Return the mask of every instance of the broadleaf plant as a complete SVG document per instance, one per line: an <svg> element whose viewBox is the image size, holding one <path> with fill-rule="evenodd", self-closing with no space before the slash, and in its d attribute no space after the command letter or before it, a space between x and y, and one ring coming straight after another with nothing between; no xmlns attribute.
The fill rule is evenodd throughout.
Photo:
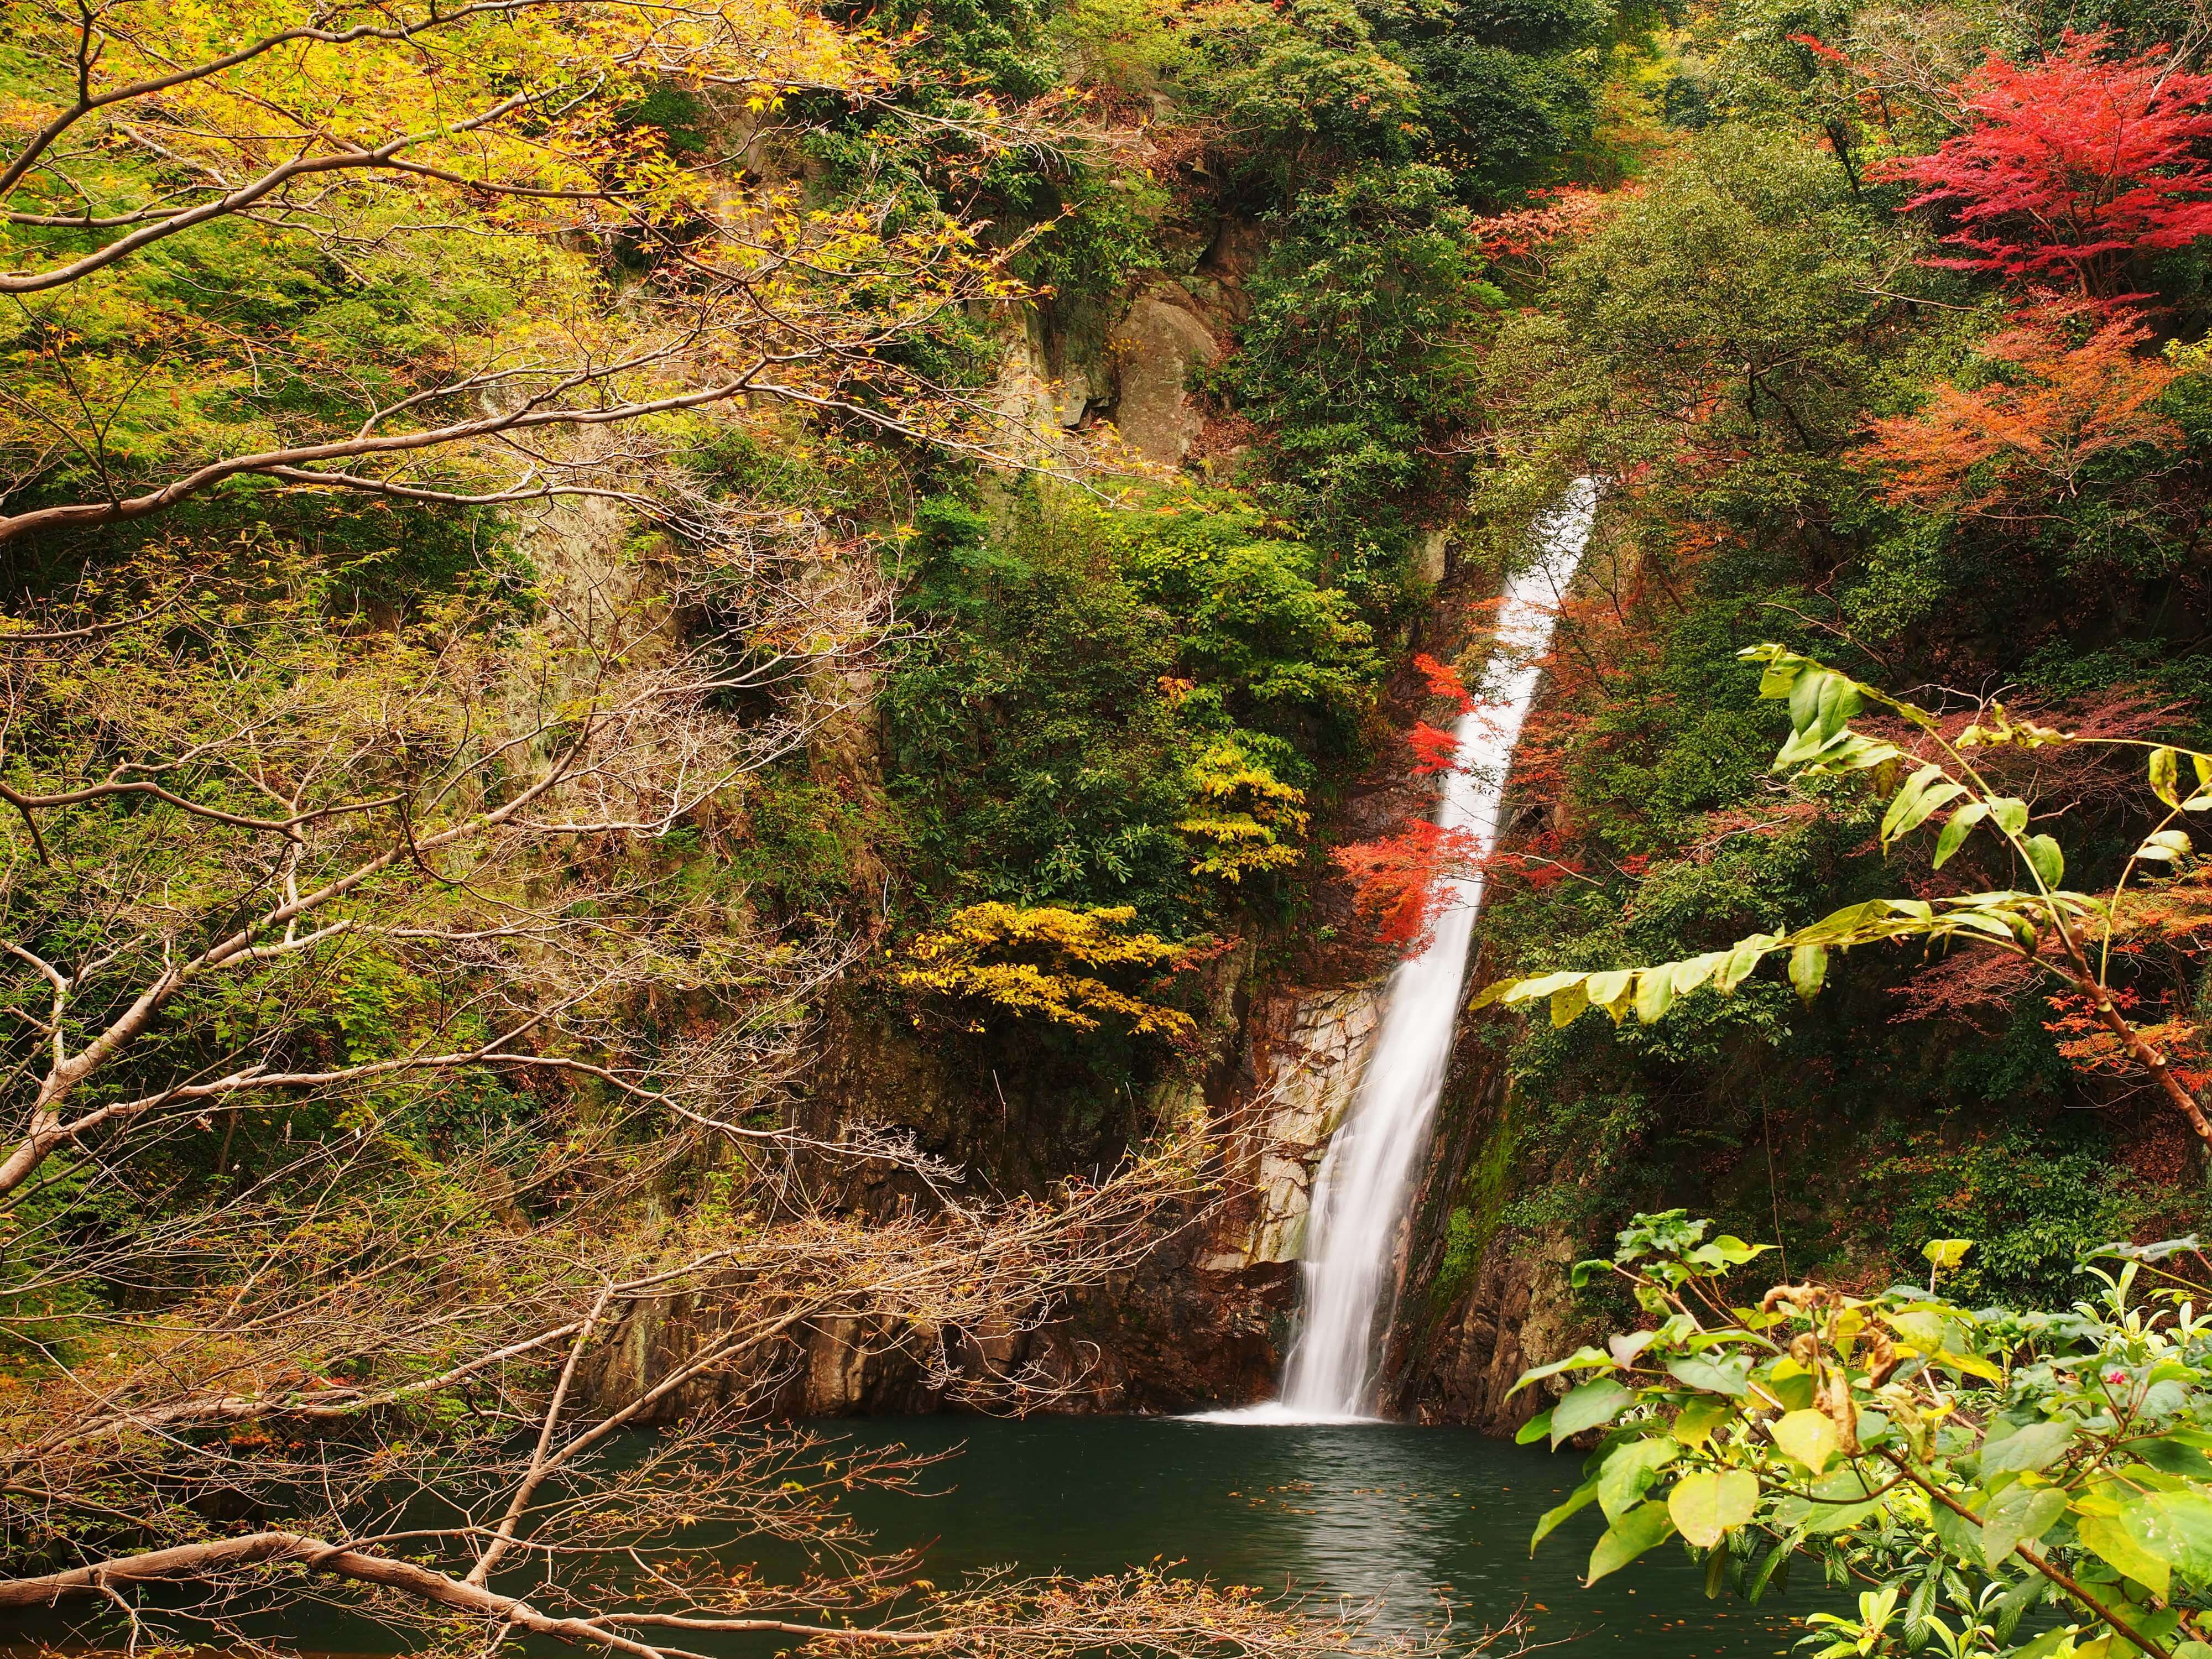
<svg viewBox="0 0 2212 1659"><path fill-rule="evenodd" d="M1818 1283L1780 1284L1742 1306L1730 1277L1767 1248L1723 1237L1679 1210L1636 1218L1612 1257L1576 1264L1577 1287L1601 1275L1624 1281L1651 1324L1523 1375L1516 1391L1566 1371L1586 1378L1521 1431L1522 1441L1595 1433L1582 1486L1539 1523L1531 1549L1595 1500L1608 1522L1589 1558L1589 1582L1621 1569L1673 1534L1705 1563L1707 1591L1757 1600L1785 1581L1793 1559L1817 1564L1832 1584L1860 1586L1856 1613L1812 1613L1803 1644L1819 1659L1901 1652L2033 1659L2212 1659L2206 1636L2212 1553L2212 1314L2198 1311L2212 1268L2192 1237L2152 1247L2105 1246L2084 1267L2098 1291L2064 1312L1964 1308L1914 1285L1860 1297ZM1959 1264L1970 1242L1944 1239L1927 1252L1936 1274Z"/></svg>
<svg viewBox="0 0 2212 1659"><path fill-rule="evenodd" d="M1595 1006L1615 1020L1658 1021L1681 997L1705 987L1728 996L1771 957L1786 960L1790 984L1808 1001L1825 985L1831 953L1885 940L1996 950L2021 957L2061 989L2083 998L2099 1024L2131 1063L2147 1073L2202 1141L2212 1146L2212 1121L2164 1048L2125 1016L2108 977L2118 903L2131 884L2191 855L2188 815L2212 811L2212 756L2138 739L2085 737L2013 716L1996 701L1983 704L1965 727L1948 736L1942 717L1778 644L1765 643L1740 653L1764 665L1759 696L1788 703L1792 728L1771 769L1802 780L1865 775L1887 802L1878 836L1883 851L1937 824L1931 862L1940 869L1978 832L1997 838L2013 854L2023 885L1929 899L1886 896L1851 904L1791 933L1751 934L1728 948L1670 962L1597 970L1561 971L1492 983L1475 995L1472 1006L1548 1002L1553 1024L1564 1027ZM1975 751L2008 747L2030 750L2064 745L2142 750L2150 791L2165 811L2129 857L2110 894L2067 889L2065 850L2052 835L2033 829L2029 803L2005 793L1974 760ZM1914 728L1916 750L1857 728L1852 721L1872 704L1886 709Z"/></svg>

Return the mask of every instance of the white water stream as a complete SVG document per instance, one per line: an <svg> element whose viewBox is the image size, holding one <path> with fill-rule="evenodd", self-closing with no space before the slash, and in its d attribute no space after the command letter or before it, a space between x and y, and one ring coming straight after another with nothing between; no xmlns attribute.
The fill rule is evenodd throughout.
<svg viewBox="0 0 2212 1659"><path fill-rule="evenodd" d="M1287 1360L1280 1400L1243 1411L1207 1414L1211 1421L1310 1423L1366 1420L1374 1411L1382 1336L1395 1294L1401 1231L1445 1079L1483 882L1479 874L1449 880L1447 901L1426 949L1395 969L1385 988L1382 1014L1352 1107L1329 1143L1316 1179L1302 1267L1304 1292L1303 1327ZM1457 758L1436 811L1440 827L1465 831L1479 854L1489 854L1498 839L1503 793L1515 746L1537 690L1560 604L1592 531L1598 493L1595 480L1581 478L1533 528L1538 559L1509 583L1498 612L1495 647L1473 708L1456 723Z"/></svg>

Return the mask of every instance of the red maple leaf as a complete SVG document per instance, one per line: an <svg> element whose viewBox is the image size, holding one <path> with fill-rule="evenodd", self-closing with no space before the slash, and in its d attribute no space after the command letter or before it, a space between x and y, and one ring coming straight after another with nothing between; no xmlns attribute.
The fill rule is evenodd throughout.
<svg viewBox="0 0 2212 1659"><path fill-rule="evenodd" d="M1417 653L1413 659L1415 668L1424 676L1431 694L1435 696L1450 698L1457 703L1462 714L1474 708L1474 700L1465 686L1456 669L1426 653Z"/></svg>
<svg viewBox="0 0 2212 1659"><path fill-rule="evenodd" d="M1452 770L1457 764L1458 742L1454 735L1422 720L1418 722L1408 734L1408 744L1413 753L1413 775L1419 776Z"/></svg>
<svg viewBox="0 0 2212 1659"><path fill-rule="evenodd" d="M2212 232L2212 169L2196 150L2212 132L2212 115L2200 107L2212 96L2212 76L2186 72L2163 45L2124 58L2111 58L2109 35L2067 32L2058 52L2035 63L2016 65L1991 52L1982 67L1954 87L1966 129L1931 155L1893 161L1878 174L1923 187L1908 206L1942 209L1956 227L1942 241L1961 252L1930 264L2019 279L2069 270L2087 293L2110 296L2124 260L2140 252L2180 248Z"/></svg>

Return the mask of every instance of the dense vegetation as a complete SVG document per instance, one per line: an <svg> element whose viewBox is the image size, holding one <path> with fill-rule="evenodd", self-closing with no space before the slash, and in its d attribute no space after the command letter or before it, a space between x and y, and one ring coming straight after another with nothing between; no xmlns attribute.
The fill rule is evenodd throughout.
<svg viewBox="0 0 2212 1659"><path fill-rule="evenodd" d="M1692 1204L1854 1291L1884 1284L1934 1236L1974 1238L1954 1296L2063 1304L2084 1250L2196 1224L2212 1060L2188 757L2212 744L2212 599L2205 590L2212 125L2203 19L2180 3L1521 0L945 0L177 3L0 8L0 785L8 1111L0 1152L0 1605L82 1595L134 1635L143 1581L190 1577L217 1621L340 1580L423 1631L653 1648L669 1619L805 1637L862 1609L1013 1656L1122 1639L1199 1659L1332 1650L1345 1632L1166 1579L933 1592L860 1555L803 1446L743 1438L739 1424L808 1405L797 1348L826 1331L872 1332L932 1400L1051 1404L1074 1364L1036 1335L1077 1290L1120 1283L1218 1172L1157 1134L1156 1103L1218 1057L1224 977L1358 976L1415 938L1456 848L1374 783L1439 773L1486 653L1483 600L1571 477L1601 480L1600 525L1518 763L1483 938L1492 976L1548 975L1557 1020L1481 1025L1511 1073L1510 1100L1448 1204L1446 1303L1484 1253L1587 1244L1641 1209ZM1128 319L1152 306L1183 346L1171 463L1135 460ZM816 1547L837 1571L781 1590L700 1577L678 1535L702 1525ZM996 1116L1042 1125L1021 1156L972 1170L988 1088ZM2094 969L2045 973L2095 915L2116 919ZM825 1040L892 1060L837 1094ZM1616 1274L1581 1288L1586 1318L1626 1313ZM1802 928L1869 901L1905 907L1816 938Z"/></svg>

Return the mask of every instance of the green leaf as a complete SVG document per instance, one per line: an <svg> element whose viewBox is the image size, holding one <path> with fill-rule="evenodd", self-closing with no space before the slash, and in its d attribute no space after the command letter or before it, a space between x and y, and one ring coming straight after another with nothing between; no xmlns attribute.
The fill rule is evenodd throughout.
<svg viewBox="0 0 2212 1659"><path fill-rule="evenodd" d="M1680 1455L1680 1447L1670 1438L1634 1439L1609 1453L1599 1474L1599 1502L1609 1522L1616 1522L1638 1504L1660 1469Z"/></svg>
<svg viewBox="0 0 2212 1659"><path fill-rule="evenodd" d="M1600 1378L1583 1383L1571 1392L1553 1408L1551 1442L1554 1449L1573 1435L1608 1422L1634 1401L1632 1392L1610 1378Z"/></svg>
<svg viewBox="0 0 2212 1659"><path fill-rule="evenodd" d="M1961 1516L1942 1504L1931 1500L1929 1505L1931 1525L1944 1552L1959 1562L1972 1563L1982 1558L1984 1534L1978 1518Z"/></svg>
<svg viewBox="0 0 2212 1659"><path fill-rule="evenodd" d="M1944 768L1939 763L1930 763L1916 770L1905 782L1888 807L1880 826L1879 839L1885 847L1903 832L1900 824L1921 805L1922 799L1933 784L1944 778ZM1911 822L1917 823L1934 809L1932 805L1919 811Z"/></svg>
<svg viewBox="0 0 2212 1659"><path fill-rule="evenodd" d="M2145 1547L2117 1517L2077 1514L2075 1519L2075 1536L2081 1544L2124 1576L2137 1582L2161 1598L2167 1595L2170 1583L2169 1564Z"/></svg>
<svg viewBox="0 0 2212 1659"><path fill-rule="evenodd" d="M1861 710L1863 705L1854 685L1844 676L1830 673L1820 688L1817 708L1820 734L1824 738L1832 738L1840 733L1848 720Z"/></svg>
<svg viewBox="0 0 2212 1659"><path fill-rule="evenodd" d="M1676 1482L1667 1499L1668 1514L1685 1538L1699 1547L1711 1549L1726 1533L1749 1523L1755 1510L1759 1491L1757 1477L1743 1469L1722 1472L1705 1470L1689 1474Z"/></svg>
<svg viewBox="0 0 2212 1659"><path fill-rule="evenodd" d="M1599 1540L1590 1557L1586 1583L1593 1583L1626 1565L1671 1534L1675 1527L1665 1504L1647 1501L1614 1522Z"/></svg>
<svg viewBox="0 0 2212 1659"><path fill-rule="evenodd" d="M1616 1362L1605 1351L1586 1345L1565 1358L1524 1371L1509 1392L1507 1398L1539 1381L1569 1370L1594 1368L1613 1369Z"/></svg>
<svg viewBox="0 0 2212 1659"><path fill-rule="evenodd" d="M1739 1358L1718 1361L1694 1356L1675 1359L1668 1364L1668 1373L1688 1387L1739 1398L1748 1395L1748 1363Z"/></svg>
<svg viewBox="0 0 2212 1659"><path fill-rule="evenodd" d="M1924 790L1905 813L1900 816L1889 839L1892 843L1912 831L1940 808L1966 795L1968 790L1957 783L1947 781Z"/></svg>
<svg viewBox="0 0 2212 1659"><path fill-rule="evenodd" d="M2046 888L2055 890L2062 884L2064 870L2064 858L2061 848L2054 838L2047 835L2039 834L2027 839L2025 849L2029 862Z"/></svg>
<svg viewBox="0 0 2212 1659"><path fill-rule="evenodd" d="M2063 1489L2048 1486L2032 1488L2015 1483L1991 1498L1985 1511L1983 1527L1983 1554L1987 1565L1994 1571L2023 1541L2032 1542L2041 1536L2068 1510L2068 1495Z"/></svg>
<svg viewBox="0 0 2212 1659"><path fill-rule="evenodd" d="M1598 1482L1594 1479L1583 1483L1562 1504L1547 1511L1540 1517L1531 1539L1530 1552L1531 1555L1546 1537L1568 1519L1594 1501L1597 1495Z"/></svg>
<svg viewBox="0 0 2212 1659"><path fill-rule="evenodd" d="M1880 1500L1852 1504L1824 1504L1814 1507L1800 1528L1808 1534L1820 1534L1848 1529L1881 1509Z"/></svg>
<svg viewBox="0 0 2212 1659"><path fill-rule="evenodd" d="M2014 798L1992 798L1987 803L1991 821L2006 835L2016 836L2023 832L2028 822L2028 810L2026 802Z"/></svg>
<svg viewBox="0 0 2212 1659"><path fill-rule="evenodd" d="M1547 1438L1550 1431L1552 1414L1548 1410L1533 1418L1521 1426L1515 1435L1515 1443L1524 1445Z"/></svg>
<svg viewBox="0 0 2212 1659"><path fill-rule="evenodd" d="M1984 1480L2001 1473L2042 1470L2063 1457L2073 1440L2076 1425L2064 1420L2051 1420L2030 1424L2002 1439L1985 1443L1981 1457L1981 1473Z"/></svg>
<svg viewBox="0 0 2212 1659"><path fill-rule="evenodd" d="M1789 969L1790 979L1798 995L1808 1003L1812 1001L1823 984L1828 964L1828 950L1821 945L1800 945L1792 949Z"/></svg>
<svg viewBox="0 0 2212 1659"><path fill-rule="evenodd" d="M2178 786L2178 752L2172 748L2160 747L2154 750L2148 758L2148 770L2150 787L2160 799L2169 806L2179 806L2181 799Z"/></svg>
<svg viewBox="0 0 2212 1659"><path fill-rule="evenodd" d="M2008 1656L2008 1659L2051 1659L2067 1644L2073 1632L2073 1626L2063 1626L2045 1633Z"/></svg>
<svg viewBox="0 0 2212 1659"><path fill-rule="evenodd" d="M1771 1582L1786 1587L1789 1563L1796 1550L1796 1540L1794 1536L1783 1538L1768 1553L1755 1572L1747 1580L1743 1594L1747 1603L1756 1606Z"/></svg>
<svg viewBox="0 0 2212 1659"><path fill-rule="evenodd" d="M1775 941L1770 935L1754 935L1737 944L1727 955L1723 966L1714 980L1714 988L1723 995L1730 994L1737 986L1754 970Z"/></svg>
<svg viewBox="0 0 2212 1659"><path fill-rule="evenodd" d="M2200 1584L2212 1577L2212 1498L2192 1491L2151 1491L2123 1505L2120 1523L2143 1549Z"/></svg>
<svg viewBox="0 0 2212 1659"><path fill-rule="evenodd" d="M1838 1443L1835 1425L1825 1412L1810 1409L1789 1412L1773 1423L1771 1431L1776 1444L1787 1455L1818 1475L1837 1453Z"/></svg>
<svg viewBox="0 0 2212 1659"><path fill-rule="evenodd" d="M1932 861L1934 867L1939 868L1954 854L1966 840L1972 827L1988 817L1990 809L1982 802L1972 802L1953 812L1938 837Z"/></svg>
<svg viewBox="0 0 2212 1659"><path fill-rule="evenodd" d="M1674 1000L1674 992L1672 974L1665 968L1641 971L1638 975L1634 1000L1635 1011L1639 1020L1647 1024L1656 1022L1666 1013Z"/></svg>

